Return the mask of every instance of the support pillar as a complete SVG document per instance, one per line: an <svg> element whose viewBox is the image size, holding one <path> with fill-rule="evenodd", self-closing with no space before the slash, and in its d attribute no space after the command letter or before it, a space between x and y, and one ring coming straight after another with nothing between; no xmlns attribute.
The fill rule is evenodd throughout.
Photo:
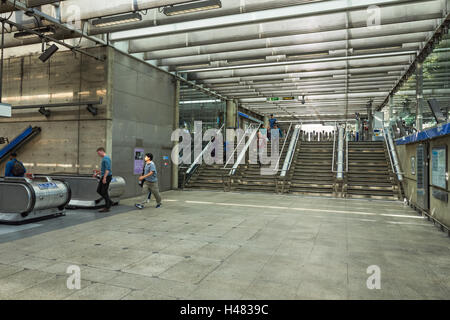
<svg viewBox="0 0 450 320"><path fill-rule="evenodd" d="M176 83L175 98L174 107L173 126L173 130L175 130L179 129L179 112L180 90L180 82L179 79ZM178 189L179 183L178 169L178 165L176 165L172 160L171 188L174 190ZM174 141L174 145L173 145L175 152L175 154L179 154L179 143L178 141Z"/></svg>
<svg viewBox="0 0 450 320"><path fill-rule="evenodd" d="M397 119L394 119L394 95L391 93L389 97L389 118L388 120L390 125L392 125L395 121Z"/></svg>
<svg viewBox="0 0 450 320"><path fill-rule="evenodd" d="M230 129L234 130L237 129L237 106L235 102L231 100L227 100L226 105L226 129ZM227 141L232 140L231 138L227 136Z"/></svg>
<svg viewBox="0 0 450 320"><path fill-rule="evenodd" d="M264 116L264 124L265 128L269 130L270 128L269 122L269 118L268 116Z"/></svg>
<svg viewBox="0 0 450 320"><path fill-rule="evenodd" d="M419 132L423 130L423 111L424 107L423 86L423 64L421 63L417 63L416 68L416 96L417 100L416 109L416 128Z"/></svg>

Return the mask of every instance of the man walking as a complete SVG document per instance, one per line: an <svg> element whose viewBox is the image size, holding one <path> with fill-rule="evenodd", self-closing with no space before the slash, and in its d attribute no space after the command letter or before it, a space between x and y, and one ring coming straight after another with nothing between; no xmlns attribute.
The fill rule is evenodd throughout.
<svg viewBox="0 0 450 320"><path fill-rule="evenodd" d="M159 193L158 180L157 172L156 167L153 161L153 156L151 153L147 153L145 157L145 162L146 162L144 170L144 175L140 176L138 181L144 181L143 187L143 191L142 191L145 196L142 202L135 205L137 208L142 209L146 206L145 205L149 200L148 196L150 192L154 195L157 203L156 208L161 208L161 197Z"/></svg>
<svg viewBox="0 0 450 320"><path fill-rule="evenodd" d="M22 162L21 162L17 160L17 155L14 151L11 155L10 161L7 162L5 169L5 177L24 177L26 170Z"/></svg>
<svg viewBox="0 0 450 320"><path fill-rule="evenodd" d="M108 190L112 179L111 158L106 155L105 149L101 147L97 149L97 154L102 158L101 167L101 177L98 185L97 192L105 201L105 208L98 211L103 213L109 212L112 205L112 202L109 196Z"/></svg>

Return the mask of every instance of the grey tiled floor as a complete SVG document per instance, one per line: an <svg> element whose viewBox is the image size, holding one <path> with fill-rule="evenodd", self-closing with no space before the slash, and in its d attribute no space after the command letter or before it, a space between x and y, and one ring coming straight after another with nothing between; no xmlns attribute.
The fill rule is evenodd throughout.
<svg viewBox="0 0 450 320"><path fill-rule="evenodd" d="M0 244L0 298L5 299L450 299L450 238L400 202L329 199L252 193L248 194L194 191L178 192L172 191L163 194L163 208L155 209L153 204L143 211L134 210L6 242ZM69 275L65 272L70 264L81 267L81 290L69 290L65 284ZM367 267L377 265L381 271L381 290L367 289ZM133 205L133 199L122 201L123 206Z"/></svg>

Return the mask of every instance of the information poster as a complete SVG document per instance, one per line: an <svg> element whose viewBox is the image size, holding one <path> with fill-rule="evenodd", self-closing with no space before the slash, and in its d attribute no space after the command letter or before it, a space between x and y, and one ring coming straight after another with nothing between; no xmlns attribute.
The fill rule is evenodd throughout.
<svg viewBox="0 0 450 320"><path fill-rule="evenodd" d="M433 186L439 187L445 189L447 188L446 173L447 155L447 151L446 147L441 147L437 148L433 148L432 153L432 182Z"/></svg>
<svg viewBox="0 0 450 320"><path fill-rule="evenodd" d="M144 167L144 149L142 149L136 148L134 151L134 174L137 175L141 175Z"/></svg>

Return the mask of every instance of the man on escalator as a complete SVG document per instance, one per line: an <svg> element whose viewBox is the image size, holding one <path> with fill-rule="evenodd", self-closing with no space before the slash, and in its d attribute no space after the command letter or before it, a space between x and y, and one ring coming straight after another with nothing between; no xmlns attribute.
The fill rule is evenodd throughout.
<svg viewBox="0 0 450 320"><path fill-rule="evenodd" d="M18 160L17 159L17 155L15 152L11 154L11 159L7 163L5 169L5 177L24 177L26 172L26 168L24 167L23 163Z"/></svg>

